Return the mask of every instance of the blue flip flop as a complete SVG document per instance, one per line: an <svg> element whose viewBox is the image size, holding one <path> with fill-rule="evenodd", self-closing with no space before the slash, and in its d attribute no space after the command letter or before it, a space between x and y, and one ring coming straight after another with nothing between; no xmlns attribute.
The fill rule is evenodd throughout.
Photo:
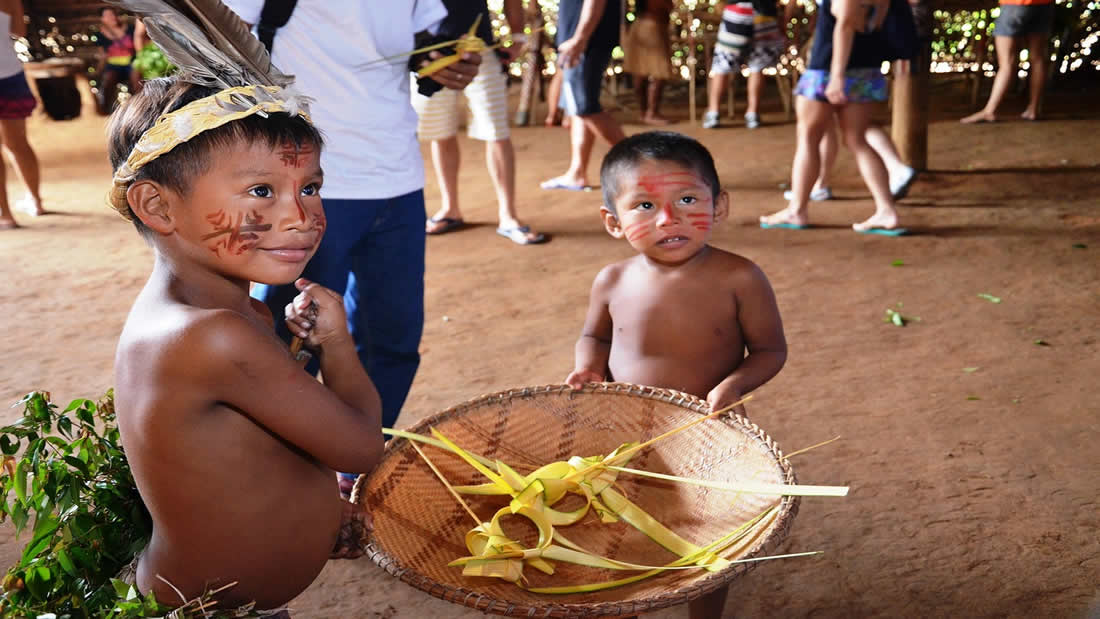
<svg viewBox="0 0 1100 619"><path fill-rule="evenodd" d="M855 230L862 234L870 234L893 237L908 235L909 231L904 228L895 228L891 229L881 228L871 228L864 230Z"/></svg>
<svg viewBox="0 0 1100 619"><path fill-rule="evenodd" d="M426 231L426 234L431 235L438 235L447 233L461 228L465 226L464 220L460 218L441 217L441 218L432 217L428 219L428 223L433 224L443 224L443 226L433 231Z"/></svg>
<svg viewBox="0 0 1100 619"><path fill-rule="evenodd" d="M554 178L549 180L545 181L540 184L540 188L547 190L552 190L556 189L572 191L591 191L590 187L586 185L577 185L565 183L560 180L560 178Z"/></svg>
<svg viewBox="0 0 1100 619"><path fill-rule="evenodd" d="M531 245L544 243L549 239L542 233L536 233L532 239L526 236L532 232L530 226L523 226L508 228L497 228L496 233L520 245Z"/></svg>
<svg viewBox="0 0 1100 619"><path fill-rule="evenodd" d="M778 229L801 230L809 229L811 226L807 224L797 224L785 222L781 222L772 224L760 222L760 227L764 229Z"/></svg>

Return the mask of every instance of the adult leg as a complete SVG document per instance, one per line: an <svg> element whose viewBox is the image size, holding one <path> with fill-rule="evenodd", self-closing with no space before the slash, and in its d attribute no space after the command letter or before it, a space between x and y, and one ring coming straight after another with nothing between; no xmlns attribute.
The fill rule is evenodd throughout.
<svg viewBox="0 0 1100 619"><path fill-rule="evenodd" d="M35 153L27 140L25 119L0 119L0 137L14 169L20 177L26 190L26 196L20 208L35 216L44 214L46 211L42 208L39 190L40 180L39 162Z"/></svg>
<svg viewBox="0 0 1100 619"><path fill-rule="evenodd" d="M554 73L549 82L546 95L546 99L548 107L548 113L544 125L551 126L561 124L563 119L562 110L559 103L562 85L563 72L559 70Z"/></svg>
<svg viewBox="0 0 1100 619"><path fill-rule="evenodd" d="M1021 116L1028 120L1036 120L1040 112L1040 105L1050 65L1050 61L1048 48L1049 34L1045 32L1027 34L1026 41L1029 49L1028 60L1030 65L1029 84L1029 102L1028 106Z"/></svg>
<svg viewBox="0 0 1100 619"><path fill-rule="evenodd" d="M14 218L8 203L6 188L6 171L5 166L0 165L0 230L13 229L19 227Z"/></svg>
<svg viewBox="0 0 1100 619"><path fill-rule="evenodd" d="M898 216L895 203L889 188L887 169L883 161L867 141L866 136L874 103L849 103L839 107L837 111L839 126L846 144L855 156L861 175L872 194L875 204L875 213L868 219L853 226L858 232L874 228L894 229L898 224Z"/></svg>
<svg viewBox="0 0 1100 619"><path fill-rule="evenodd" d="M785 224L800 225L808 225L808 200L811 189L819 173L821 166L820 142L832 123L833 109L830 104L798 95L796 101L797 125L797 143L792 172L792 194L787 207L773 214L759 218L761 223L767 225Z"/></svg>
<svg viewBox="0 0 1100 619"><path fill-rule="evenodd" d="M348 310L349 324L361 360L380 395L383 410L382 423L383 427L393 427L410 389L420 361L419 348L424 319L424 265L425 235L422 227L425 215L423 190L382 201L368 235L351 251L352 271L345 294L345 306Z"/></svg>
<svg viewBox="0 0 1100 619"><path fill-rule="evenodd" d="M647 111L644 120L645 123L649 125L661 126L668 125L671 121L660 115L659 110L662 95L664 86L664 80L654 78L650 78L647 90Z"/></svg>
<svg viewBox="0 0 1100 619"><path fill-rule="evenodd" d="M830 189L832 184L831 175L839 150L839 138L836 126L836 118L834 113L830 118L827 130L823 134L820 144L819 151L821 158L818 178L814 186L814 190Z"/></svg>
<svg viewBox="0 0 1100 619"><path fill-rule="evenodd" d="M713 71L708 79L707 90L708 103L707 112L709 113L720 114L720 110L723 96L730 83L731 77L731 73L717 73Z"/></svg>
<svg viewBox="0 0 1100 619"><path fill-rule="evenodd" d="M640 117L644 120L648 113L649 105L648 90L649 80L648 76L640 74L631 74L635 94L639 107Z"/></svg>
<svg viewBox="0 0 1100 619"><path fill-rule="evenodd" d="M100 94L100 106L99 113L103 115L107 115L111 113L117 96L117 88L119 81L119 75L117 71L110 69L106 69L101 76L102 81L99 86Z"/></svg>
<svg viewBox="0 0 1100 619"><path fill-rule="evenodd" d="M865 139L880 157L887 168L890 191L895 200L903 198L917 175L917 171L902 160L891 138L881 126L871 124L865 132Z"/></svg>
<svg viewBox="0 0 1100 619"><path fill-rule="evenodd" d="M990 96L984 108L977 112L961 119L961 123L991 122L996 120L996 113L1012 82L1016 69L1019 49L1017 39L1009 36L995 36L995 47L998 59L998 66Z"/></svg>
<svg viewBox="0 0 1100 619"><path fill-rule="evenodd" d="M431 141L431 149L432 160L441 196L441 204L440 208L431 219L427 221L426 230L429 235L441 232L452 223L446 220L461 221L462 217L458 201L458 173L460 165L460 153L457 136L450 137Z"/></svg>
<svg viewBox="0 0 1100 619"><path fill-rule="evenodd" d="M487 166L494 185L498 203L498 230L519 230L528 243L536 243L545 240L545 236L533 231L518 218L515 202L515 160L514 147L510 137L486 142L486 154Z"/></svg>
<svg viewBox="0 0 1100 619"><path fill-rule="evenodd" d="M765 85L765 77L761 71L751 71L747 80L747 104L745 116L746 118L759 116L759 104Z"/></svg>

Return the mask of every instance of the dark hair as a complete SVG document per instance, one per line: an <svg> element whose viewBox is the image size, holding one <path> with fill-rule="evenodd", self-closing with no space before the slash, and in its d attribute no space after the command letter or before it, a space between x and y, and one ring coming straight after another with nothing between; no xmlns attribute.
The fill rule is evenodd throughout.
<svg viewBox="0 0 1100 619"><path fill-rule="evenodd" d="M619 192L618 179L624 169L636 167L642 160L672 162L693 170L699 174L711 190L713 198L717 198L721 191L721 187L713 159L705 147L696 140L680 133L665 131L651 131L633 135L622 140L613 147L604 158L601 167L600 178L605 206L614 213L614 203Z"/></svg>
<svg viewBox="0 0 1100 619"><path fill-rule="evenodd" d="M284 142L292 142L297 145L312 144L320 151L324 140L316 128L300 116L283 113L269 113L265 116L254 114L201 133L143 166L137 173L135 180L152 180L184 196L188 195L195 177L208 172L212 152L243 143L263 142L273 148ZM113 172L117 170L127 159L140 138L162 115L176 110L194 101L217 93L219 89L191 84L169 77L147 81L140 93L127 100L112 116L107 127L109 155ZM135 216L133 220L140 233L148 232L143 223Z"/></svg>

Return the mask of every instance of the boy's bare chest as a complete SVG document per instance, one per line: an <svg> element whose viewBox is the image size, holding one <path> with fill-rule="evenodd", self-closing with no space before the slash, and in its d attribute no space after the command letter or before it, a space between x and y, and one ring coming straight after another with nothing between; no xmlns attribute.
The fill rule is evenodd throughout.
<svg viewBox="0 0 1100 619"><path fill-rule="evenodd" d="M701 350L716 346L725 346L742 341L737 322L737 306L735 297L728 288L688 281L653 285L633 285L616 291L609 303L609 311L613 325L612 338L616 345L632 344L646 348L657 347L668 350Z"/></svg>

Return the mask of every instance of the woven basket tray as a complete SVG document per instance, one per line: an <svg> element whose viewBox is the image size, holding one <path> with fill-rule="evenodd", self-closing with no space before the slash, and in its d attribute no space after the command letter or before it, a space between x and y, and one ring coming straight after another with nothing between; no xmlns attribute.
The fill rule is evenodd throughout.
<svg viewBox="0 0 1100 619"><path fill-rule="evenodd" d="M357 484L355 500L362 502L373 516L373 531L367 551L372 560L398 579L441 599L493 614L528 617L583 617L624 616L684 603L725 585L757 563L734 564L722 571L689 570L671 571L628 585L599 592L562 595L535 594L498 579L463 577L460 568L447 567L448 562L468 554L463 537L475 524L404 438L391 440L377 469ZM508 463L523 474L551 461L606 454L623 443L649 439L709 412L706 402L680 392L611 382L574 391L563 385L526 388L482 396L417 423L410 431L427 435L433 426L466 450ZM633 468L709 480L796 484L793 470L774 442L754 424L741 417L706 421L641 451L627 465ZM687 540L702 547L764 512L777 498L758 495L742 495L622 473L618 478L618 489L648 513ZM645 565L662 565L678 558L626 523L602 524L592 511L580 523L560 529L571 540L598 555ZM775 517L756 526L752 541L734 559L772 554L788 532L798 507L798 497L784 497ZM523 571L531 586L559 586L615 580L634 574L554 562L557 572L551 577L529 567ZM485 483L486 479L454 455L427 445L423 451L454 485ZM527 547L534 546L535 528L518 516L504 522L507 532ZM509 497L471 497L467 499L476 514L487 521ZM579 506L568 497L555 507L567 510Z"/></svg>

